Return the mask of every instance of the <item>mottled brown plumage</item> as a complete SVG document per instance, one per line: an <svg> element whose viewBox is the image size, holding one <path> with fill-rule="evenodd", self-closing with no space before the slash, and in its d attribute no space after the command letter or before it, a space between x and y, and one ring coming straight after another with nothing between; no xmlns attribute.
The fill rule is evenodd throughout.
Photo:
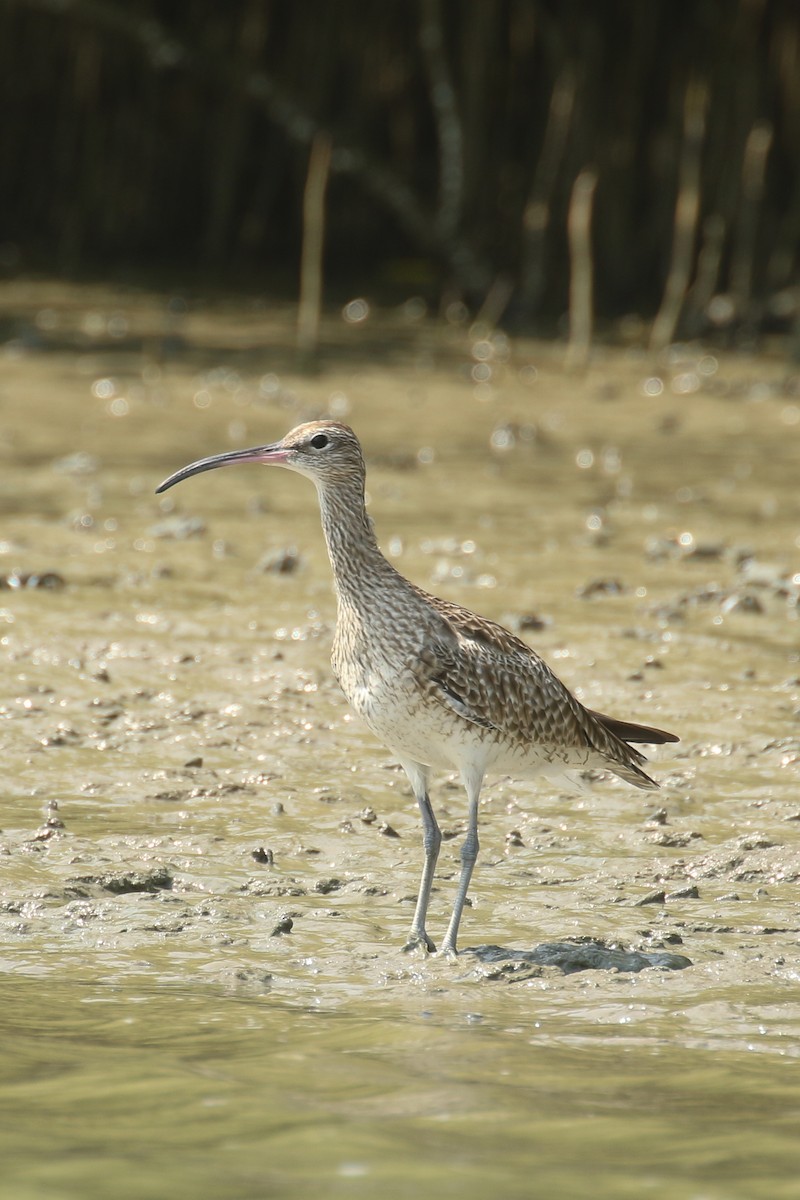
<svg viewBox="0 0 800 1200"><path fill-rule="evenodd" d="M382 741L393 750L409 776L423 819L425 863L409 944L434 948L426 930L426 915L441 838L428 795L428 778L431 767L455 768L460 772L469 800L468 832L461 854L462 868L454 909L441 949L455 953L458 929L478 848L477 820L480 789L487 770L526 776L572 768L603 767L640 788L656 789L659 785L642 770L645 757L629 743L675 742L676 735L592 712L572 695L538 654L508 630L457 605L432 596L403 577L380 552L364 503L365 466L360 445L351 428L331 420L297 426L277 444L206 458L177 472L160 486L159 492L194 474L234 463L253 462L281 465L311 478L318 490L324 534L334 575L338 612L332 651L333 670L350 704Z"/></svg>

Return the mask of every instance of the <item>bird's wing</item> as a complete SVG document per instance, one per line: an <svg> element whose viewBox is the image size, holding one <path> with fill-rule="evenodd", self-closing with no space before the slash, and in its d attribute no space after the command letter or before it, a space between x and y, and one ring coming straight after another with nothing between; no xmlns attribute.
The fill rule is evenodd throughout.
<svg viewBox="0 0 800 1200"><path fill-rule="evenodd" d="M415 662L410 665L430 696L470 723L494 732L500 740L554 747L562 751L583 750L631 784L646 790L657 790L659 785L640 768L647 758L624 740L624 732L636 728L596 714L584 707L532 649L509 631L454 604L420 593L436 615L426 626Z"/></svg>
<svg viewBox="0 0 800 1200"><path fill-rule="evenodd" d="M605 731L534 651L506 629L450 603L432 597L439 620L427 628L420 656L423 673L437 698L464 719L512 740L585 748L594 747L607 754L611 749Z"/></svg>

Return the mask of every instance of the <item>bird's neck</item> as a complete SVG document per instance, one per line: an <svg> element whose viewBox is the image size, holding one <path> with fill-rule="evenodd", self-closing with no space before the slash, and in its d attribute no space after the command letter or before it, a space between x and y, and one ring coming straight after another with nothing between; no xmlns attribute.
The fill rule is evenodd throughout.
<svg viewBox="0 0 800 1200"><path fill-rule="evenodd" d="M319 489L322 524L339 604L360 609L369 603L370 594L391 578L396 576L396 572L379 548L365 504L363 481L355 481L335 487Z"/></svg>

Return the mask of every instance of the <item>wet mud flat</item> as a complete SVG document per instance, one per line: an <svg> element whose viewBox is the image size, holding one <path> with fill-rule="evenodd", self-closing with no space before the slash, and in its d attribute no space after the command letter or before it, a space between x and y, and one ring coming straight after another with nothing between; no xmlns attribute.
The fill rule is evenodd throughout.
<svg viewBox="0 0 800 1200"><path fill-rule="evenodd" d="M113 1090L102 1055L129 1069L127 1145L154 1141L145 1078L165 1136L179 1127L166 1110L179 1099L185 1136L201 1156L195 1195L213 1194L217 1168L232 1195L246 1195L268 1145L275 1187L397 1188L422 1118L449 1120L417 1162L423 1185L478 1195L493 1178L521 1196L533 1161L556 1188L585 1184L573 1144L602 1113L606 1142L622 1151L632 1118L665 1150L606 1162L608 1195L636 1194L649 1171L667 1196L698 1180L708 1195L791 1195L798 1159L786 1086L799 1049L800 705L800 376L781 357L737 358L686 346L660 369L636 352L600 352L584 378L563 374L558 348L378 313L359 330L329 319L327 356L315 378L293 371L289 314L227 301L174 312L165 298L39 288L0 297L16 322L2 359L0 601L4 785L0 792L0 962L8 1054L0 1095L31 1115L22 1136L6 1134L19 1186L46 1187L47 1169L33 1162L39 1116L52 1118L62 1194L91 1195L111 1173L125 1192L126 1127L121 1114L102 1152L57 1119L76 1099L97 1114ZM592 708L676 730L683 741L651 755L662 792L647 797L610 778L588 777L577 794L562 784L491 780L482 800L479 856L457 961L402 955L422 863L421 830L405 776L348 712L327 665L334 607L313 490L304 480L255 468L219 473L160 500L151 493L169 471L201 455L275 439L299 420L323 413L352 422L368 453L370 506L382 545L409 578L520 631ZM430 933L442 938L455 885L466 807L458 781L441 774L431 795L446 837L431 907ZM140 1196L170 1176L166 1143L137 1178ZM226 1114L210 1143L199 1092ZM63 1165L76 1138L83 1151L71 1183ZM291 1095L291 1133L275 1141ZM555 1123L552 1095L564 1096L564 1121ZM606 1093L586 1080L604 1072Z"/></svg>

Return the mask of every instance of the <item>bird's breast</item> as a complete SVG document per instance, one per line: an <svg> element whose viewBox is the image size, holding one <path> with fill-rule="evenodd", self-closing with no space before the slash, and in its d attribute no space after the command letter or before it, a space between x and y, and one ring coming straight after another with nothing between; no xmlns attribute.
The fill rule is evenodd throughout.
<svg viewBox="0 0 800 1200"><path fill-rule="evenodd" d="M334 673L351 707L380 740L402 757L408 757L427 765L445 765L451 761L445 750L445 744L452 735L456 721L448 714L431 708L410 667L400 656L372 651L355 654L345 652L338 638L333 647L332 662Z"/></svg>

